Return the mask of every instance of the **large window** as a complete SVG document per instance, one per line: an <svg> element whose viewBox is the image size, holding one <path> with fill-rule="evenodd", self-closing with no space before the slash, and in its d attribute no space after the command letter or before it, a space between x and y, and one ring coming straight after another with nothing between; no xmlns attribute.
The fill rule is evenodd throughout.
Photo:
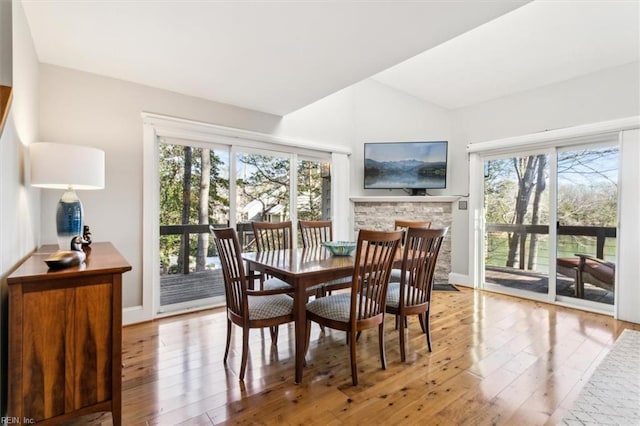
<svg viewBox="0 0 640 426"><path fill-rule="evenodd" d="M203 304L216 304L224 301L224 290L221 271L214 243L210 235L211 227L223 227L229 225L229 150L212 147L207 148L176 143L160 143L158 147L159 227L160 298L159 311L163 312Z"/></svg>
<svg viewBox="0 0 640 426"><path fill-rule="evenodd" d="M143 283L139 305L124 310L124 323L149 320L159 315L223 304L222 279L213 237L209 231L215 227L229 226L237 229L247 250L251 250L248 225L251 220L279 221L318 217L332 219L338 236L345 238L350 232L348 187L344 185L332 191L328 172L330 163L338 165L336 181L347 182L349 173L348 148L287 139L272 135L231 128L143 112L143 172L144 182L143 205ZM173 300L161 287L170 279L176 279L182 286L172 289ZM193 278L199 281L194 285L188 284ZM330 216L338 212L339 218Z"/></svg>
<svg viewBox="0 0 640 426"><path fill-rule="evenodd" d="M329 176L323 173L327 162L311 158L299 159L296 154L199 143L187 140L169 140L158 144L159 254L159 299L158 312L162 313L224 303L224 284L219 259L211 233L212 228L232 226L236 227L243 252L256 250L251 221L283 222L297 218L305 220L329 219Z"/></svg>
<svg viewBox="0 0 640 426"><path fill-rule="evenodd" d="M307 160L298 160L297 165L297 218L301 220L327 220L331 218L330 199L330 177L329 162L309 159Z"/></svg>
<svg viewBox="0 0 640 426"><path fill-rule="evenodd" d="M615 276L618 205L618 146L614 144L560 147L553 151L554 155L539 153L484 160L484 201L485 230L484 247L484 286L499 291L540 294L555 300L584 301L593 304L613 305L615 292ZM555 206L555 226L549 227L552 201ZM553 185L555 200L549 197ZM556 172L550 174L550 164ZM554 268L557 274L550 275Z"/></svg>

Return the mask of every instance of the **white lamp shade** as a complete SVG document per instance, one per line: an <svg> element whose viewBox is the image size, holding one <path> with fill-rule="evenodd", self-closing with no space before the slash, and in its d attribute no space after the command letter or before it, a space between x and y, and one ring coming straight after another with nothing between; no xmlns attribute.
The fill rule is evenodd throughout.
<svg viewBox="0 0 640 426"><path fill-rule="evenodd" d="M97 148L75 145L43 142L30 144L31 186L56 189L66 189L70 187L77 190L96 189L103 189L105 185L105 152Z"/></svg>

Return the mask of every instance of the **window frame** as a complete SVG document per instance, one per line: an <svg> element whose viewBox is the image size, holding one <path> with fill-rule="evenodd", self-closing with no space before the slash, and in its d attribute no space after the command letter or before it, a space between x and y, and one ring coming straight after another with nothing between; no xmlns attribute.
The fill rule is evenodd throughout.
<svg viewBox="0 0 640 426"><path fill-rule="evenodd" d="M141 301L140 305L123 309L123 318L124 324L146 321L166 315L158 313L159 305L159 265L157 261L159 257L159 214L158 149L160 141L170 143L177 143L208 148L229 149L231 157L230 176L235 176L235 156L238 151L282 154L288 156L294 171L298 158L311 158L332 163L337 159L344 162L351 152L349 148L329 145L320 145L307 141L290 139L278 136L152 113L142 112L143 128L143 236L142 259L143 275ZM341 202L340 211L347 211L349 207L348 186L339 188L334 181L332 185L333 202ZM234 225L236 204L235 197L235 178L230 178L230 210L235 213L230 215L231 224ZM297 188L296 173L292 172L290 176L290 204L295 200L295 192ZM297 220L297 209L291 209L291 221ZM171 315L181 313L174 310Z"/></svg>

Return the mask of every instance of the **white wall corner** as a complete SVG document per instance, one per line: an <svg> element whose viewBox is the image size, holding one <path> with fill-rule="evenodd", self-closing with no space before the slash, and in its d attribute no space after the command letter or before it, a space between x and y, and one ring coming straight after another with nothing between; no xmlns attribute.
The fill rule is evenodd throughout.
<svg viewBox="0 0 640 426"><path fill-rule="evenodd" d="M473 288L473 283L471 277L468 275L452 272L448 274L448 282L451 284L464 286Z"/></svg>

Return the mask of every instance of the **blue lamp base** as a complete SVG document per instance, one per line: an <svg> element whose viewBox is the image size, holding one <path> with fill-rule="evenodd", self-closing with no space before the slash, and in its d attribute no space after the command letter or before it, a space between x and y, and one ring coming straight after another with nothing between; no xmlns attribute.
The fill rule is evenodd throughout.
<svg viewBox="0 0 640 426"><path fill-rule="evenodd" d="M60 250L70 250L71 239L76 236L82 236L83 232L83 207L81 202L73 189L68 189L63 195L57 205L56 220L58 245Z"/></svg>

